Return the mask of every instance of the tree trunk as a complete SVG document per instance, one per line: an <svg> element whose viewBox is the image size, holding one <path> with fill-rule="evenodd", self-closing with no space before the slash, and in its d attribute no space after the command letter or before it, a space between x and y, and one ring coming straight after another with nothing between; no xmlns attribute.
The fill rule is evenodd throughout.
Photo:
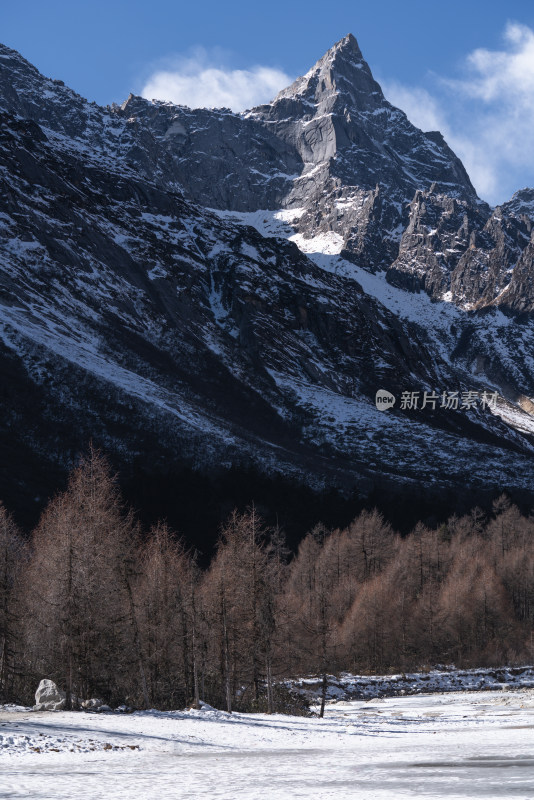
<svg viewBox="0 0 534 800"><path fill-rule="evenodd" d="M223 638L224 658L225 681L226 699L227 709L228 713L232 713L232 699L230 673L229 641L226 614L226 604L223 592L222 603Z"/></svg>
<svg viewBox="0 0 534 800"><path fill-rule="evenodd" d="M136 617L133 596L127 572L125 567L123 575L124 583L128 599L130 622L132 628L134 648L138 666L144 702L147 709L151 706L146 677L138 625Z"/></svg>
<svg viewBox="0 0 534 800"><path fill-rule="evenodd" d="M324 670L322 677L321 701L320 714L320 718L324 717L327 689L327 674Z"/></svg>
<svg viewBox="0 0 534 800"><path fill-rule="evenodd" d="M271 714L274 712L273 694L272 677L271 655L269 654L266 660L266 667L267 689L267 699L268 713Z"/></svg>

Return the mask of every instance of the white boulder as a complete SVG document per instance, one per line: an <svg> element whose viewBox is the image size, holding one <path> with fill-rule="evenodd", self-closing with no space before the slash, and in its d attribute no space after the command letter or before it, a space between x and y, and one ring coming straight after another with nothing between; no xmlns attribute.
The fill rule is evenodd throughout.
<svg viewBox="0 0 534 800"><path fill-rule="evenodd" d="M36 704L34 707L34 711L56 711L64 709L66 705L66 693L58 689L57 685L52 681L48 679L42 679L35 693Z"/></svg>

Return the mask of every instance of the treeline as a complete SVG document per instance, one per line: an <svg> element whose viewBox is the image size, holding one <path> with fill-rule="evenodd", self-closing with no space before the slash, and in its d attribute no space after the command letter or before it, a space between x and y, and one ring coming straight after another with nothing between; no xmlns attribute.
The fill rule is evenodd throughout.
<svg viewBox="0 0 534 800"><path fill-rule="evenodd" d="M279 529L267 529L252 506L245 514L233 513L221 530L217 550L208 569L200 569L195 556L163 522L144 532L131 512L125 509L104 457L93 451L72 474L66 491L50 502L29 541L23 537L4 507L0 505L0 702L31 702L40 678L50 677L67 693L67 702L74 705L77 698L99 697L111 704L125 703L137 707L177 708L200 699L226 709L273 711L287 707L288 697L279 683L285 677L346 671L379 673L453 662L459 666L492 665L532 660L534 605L534 519L524 517L504 496L494 503L494 512L488 519L478 510L432 530L419 523L408 537L399 537L377 511L361 513L346 529L330 531L318 524L303 540L292 559Z"/></svg>

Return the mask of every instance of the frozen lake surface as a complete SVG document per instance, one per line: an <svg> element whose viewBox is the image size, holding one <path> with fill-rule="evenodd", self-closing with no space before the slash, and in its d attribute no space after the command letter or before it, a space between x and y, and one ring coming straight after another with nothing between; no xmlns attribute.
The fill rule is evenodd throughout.
<svg viewBox="0 0 534 800"><path fill-rule="evenodd" d="M399 798L506 798L534 800L534 690L439 694L336 703L327 707L326 719L259 715L228 715L221 711L141 712L130 715L0 710L0 798L111 800L118 798L137 800L180 798L271 800L295 798L395 800Z"/></svg>

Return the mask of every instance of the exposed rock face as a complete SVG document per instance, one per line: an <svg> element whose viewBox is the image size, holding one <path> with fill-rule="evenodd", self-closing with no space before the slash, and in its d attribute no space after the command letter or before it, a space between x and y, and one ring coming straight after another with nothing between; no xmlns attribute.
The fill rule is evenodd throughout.
<svg viewBox="0 0 534 800"><path fill-rule="evenodd" d="M40 682L35 694L36 705L34 707L34 711L56 711L63 710L66 705L66 696L65 692L60 691L54 682L48 679L43 679Z"/></svg>
<svg viewBox="0 0 534 800"><path fill-rule="evenodd" d="M494 211L478 199L462 165L438 133L422 133L385 100L353 37L348 36L270 104L239 115L226 110L193 110L131 96L122 106L101 109L40 74L14 51L0 47L0 360L7 379L0 422L4 465L16 450L37 473L66 467L91 438L125 462L175 463L179 458L202 468L241 462L297 476L314 485L363 486L377 475L396 481L457 485L472 482L501 488L532 485L533 424L526 400L534 395L534 345L531 220L527 190ZM498 414L484 409L410 408L400 402L402 391L447 391L499 392ZM385 415L376 409L374 399L379 388L393 392L399 400ZM7 469L0 478L5 501L23 477Z"/></svg>
<svg viewBox="0 0 534 800"><path fill-rule="evenodd" d="M423 133L411 124L404 113L387 102L363 58L355 38L350 34L333 47L308 73L278 95L272 103L238 116L228 111L192 110L130 96L120 109L135 124L149 128L172 167L164 173L175 178L192 200L217 208L247 211L261 209L304 208L295 228L307 238L329 231L341 235L344 252L369 269L389 265L398 251L399 226L406 221L405 206L416 190L429 187L434 182L450 195L480 205L464 167L437 132Z"/></svg>
<svg viewBox="0 0 534 800"><path fill-rule="evenodd" d="M368 267L384 266L393 260L398 244L397 228L405 219L405 205L418 189L425 189L435 182L452 196L477 201L476 194L461 163L437 132L424 133L413 126L404 113L387 102L362 55L355 38L351 34L335 45L308 73L278 95L272 104L253 110L249 116L264 121L268 128L297 149L305 166L286 202L290 205L306 207L307 213L301 218L299 229L306 237L325 230L337 231L343 237L345 250L353 254Z"/></svg>
<svg viewBox="0 0 534 800"><path fill-rule="evenodd" d="M509 270L509 282L495 298L494 304L518 312L532 313L534 306L534 286L533 275L534 253L534 230L528 244L524 249L513 269ZM525 222L530 230L531 226L530 219Z"/></svg>
<svg viewBox="0 0 534 800"><path fill-rule="evenodd" d="M503 204L502 211L506 216L513 216L520 217L524 216L531 220L534 218L534 189L530 188L526 188L516 192L508 203Z"/></svg>
<svg viewBox="0 0 534 800"><path fill-rule="evenodd" d="M145 151L138 148L136 144L125 151L124 156L127 161L145 168L147 175L152 175L155 169L162 184L181 187L190 199L209 207L245 211L280 208L293 187L293 181L302 171L302 161L297 149L277 136L256 120L237 115L226 109L213 110L201 109L194 110L159 102L151 103L142 98L131 95L116 114L150 139L154 154L153 161L147 159Z"/></svg>
<svg viewBox="0 0 534 800"><path fill-rule="evenodd" d="M533 260L529 247L532 225L531 219L524 215L506 215L499 206L491 214L487 209L437 192L436 185L426 192L417 192L410 206L409 221L401 239L398 256L387 272L388 279L393 283L413 291L425 290L434 300L447 299L467 309L495 305L521 311L533 308L530 291L523 293L513 288L522 283L520 276L524 269L532 271Z"/></svg>

